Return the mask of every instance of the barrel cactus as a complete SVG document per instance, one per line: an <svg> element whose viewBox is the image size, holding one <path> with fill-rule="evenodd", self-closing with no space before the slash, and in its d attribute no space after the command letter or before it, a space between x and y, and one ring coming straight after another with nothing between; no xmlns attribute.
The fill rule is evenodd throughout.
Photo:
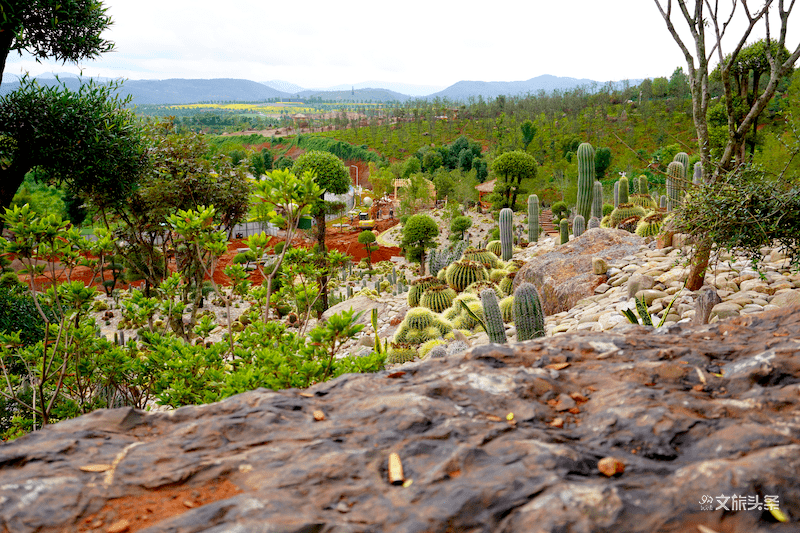
<svg viewBox="0 0 800 533"><path fill-rule="evenodd" d="M655 210L657 208L657 204L649 194L634 194L629 197L631 203L639 206L643 208L647 211Z"/></svg>
<svg viewBox="0 0 800 533"><path fill-rule="evenodd" d="M477 281L488 280L488 273L485 267L480 263L463 259L454 263L449 266L446 271L446 280L448 285L458 292L462 292L471 284Z"/></svg>
<svg viewBox="0 0 800 533"><path fill-rule="evenodd" d="M567 218L563 218L560 222L559 227L560 225L560 244L566 244L569 240L569 224Z"/></svg>
<svg viewBox="0 0 800 533"><path fill-rule="evenodd" d="M513 306L514 298L513 294L502 299L499 303L504 323L509 323L513 322Z"/></svg>
<svg viewBox="0 0 800 533"><path fill-rule="evenodd" d="M635 232L639 222L642 218L641 216L635 215L622 220L618 223L616 227L618 229L624 230L633 233Z"/></svg>
<svg viewBox="0 0 800 533"><path fill-rule="evenodd" d="M440 313L449 308L457 294L453 289L445 285L434 285L425 290L420 300L420 306L427 308L436 313Z"/></svg>
<svg viewBox="0 0 800 533"><path fill-rule="evenodd" d="M516 276L516 272L511 272L504 277L500 282L498 287L503 294L507 296L512 294L513 290L513 286L514 280Z"/></svg>
<svg viewBox="0 0 800 533"><path fill-rule="evenodd" d="M434 317L433 313L430 309L421 307L416 307L409 310L406 314L404 321L410 329L419 329L421 330L434 324Z"/></svg>
<svg viewBox="0 0 800 533"><path fill-rule="evenodd" d="M540 230L539 221L539 197L535 194L533 194L528 197L528 239L530 243L538 242Z"/></svg>
<svg viewBox="0 0 800 533"><path fill-rule="evenodd" d="M499 284L502 279L507 275L509 271L505 269L493 269L489 271L489 281Z"/></svg>
<svg viewBox="0 0 800 533"><path fill-rule="evenodd" d="M636 234L642 237L653 237L659 234L661 230L663 222L663 214L657 212L648 215L640 220L636 228Z"/></svg>
<svg viewBox="0 0 800 533"><path fill-rule="evenodd" d="M489 252L493 253L499 258L502 254L502 248L500 240L492 240L487 243L486 248Z"/></svg>
<svg viewBox="0 0 800 533"><path fill-rule="evenodd" d="M524 282L517 287L514 295L513 308L512 312L517 331L517 341L524 341L544 336L544 315L542 308L541 299L534 285L528 282Z"/></svg>
<svg viewBox="0 0 800 533"><path fill-rule="evenodd" d="M494 290L490 289L485 289L480 294L484 315L485 329L491 343L502 344L506 343L507 339L505 332L505 328L497 296Z"/></svg>
<svg viewBox="0 0 800 533"><path fill-rule="evenodd" d="M461 302L467 303L480 301L476 294L474 294L465 292L458 295L453 301L453 305L442 313L442 317L447 320L452 321L456 319L456 317L460 315L462 311Z"/></svg>
<svg viewBox="0 0 800 533"><path fill-rule="evenodd" d="M511 259L513 252L513 211L509 208L502 208L499 214L499 224L501 248L501 257L503 261L507 261Z"/></svg>
<svg viewBox="0 0 800 533"><path fill-rule="evenodd" d="M585 220L591 217L592 200L595 178L595 151L590 143L581 143L577 149L578 169L577 214L583 216Z"/></svg>
<svg viewBox="0 0 800 533"><path fill-rule="evenodd" d="M443 281L435 277L426 277L415 280L410 286L407 298L408 303L410 307L415 307L419 305L420 299L425 290L433 286L442 286L446 284Z"/></svg>
<svg viewBox="0 0 800 533"><path fill-rule="evenodd" d="M693 185L700 185L703 180L703 170L702 163L699 161L695 163L693 170Z"/></svg>
<svg viewBox="0 0 800 533"><path fill-rule="evenodd" d="M591 216L599 219L602 218L603 204L603 187L601 182L596 180L593 187Z"/></svg>
<svg viewBox="0 0 800 533"><path fill-rule="evenodd" d="M466 288L464 292L472 293L478 296L486 289L490 289L494 291L498 297L498 298L502 298L504 295L497 284L492 282L488 280L478 281L472 284Z"/></svg>
<svg viewBox="0 0 800 533"><path fill-rule="evenodd" d="M482 263L486 268L490 269L497 268L499 257L486 249L472 248L467 248L463 253L463 259Z"/></svg>
<svg viewBox="0 0 800 533"><path fill-rule="evenodd" d="M583 234L586 228L586 223L584 217L579 214L574 217L573 223L573 234L576 238Z"/></svg>
<svg viewBox="0 0 800 533"><path fill-rule="evenodd" d="M642 217L647 213L642 207L629 203L622 203L611 213L609 222L611 227L617 227L620 222L631 217L636 216Z"/></svg>
<svg viewBox="0 0 800 533"><path fill-rule="evenodd" d="M587 225L589 227L586 229L592 229L601 227L601 222L599 218L592 216L594 217L591 217Z"/></svg>
<svg viewBox="0 0 800 533"><path fill-rule="evenodd" d="M646 175L641 175L638 179L638 193L644 195L649 195L649 190L648 179Z"/></svg>
<svg viewBox="0 0 800 533"><path fill-rule="evenodd" d="M387 354L385 362L388 364L398 364L412 361L417 355L417 350L413 345L406 343L391 343L387 351Z"/></svg>

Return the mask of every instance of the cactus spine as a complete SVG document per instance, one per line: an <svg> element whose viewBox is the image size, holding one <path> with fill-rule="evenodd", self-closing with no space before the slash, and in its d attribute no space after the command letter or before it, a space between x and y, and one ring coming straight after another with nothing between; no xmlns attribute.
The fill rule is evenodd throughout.
<svg viewBox="0 0 800 533"><path fill-rule="evenodd" d="M535 286L530 283L524 282L515 290L512 312L517 330L517 341L524 341L544 336L544 314L542 310L541 300Z"/></svg>
<svg viewBox="0 0 800 533"><path fill-rule="evenodd" d="M639 186L638 189L640 194L645 195L649 195L649 189L647 177L648 176L642 175L638 177L638 182Z"/></svg>
<svg viewBox="0 0 800 533"><path fill-rule="evenodd" d="M501 247L501 257L503 261L507 261L511 259L513 251L513 211L509 208L502 208L499 214L499 224Z"/></svg>
<svg viewBox="0 0 800 533"><path fill-rule="evenodd" d="M489 342L497 344L505 344L507 340L502 315L496 293L490 289L484 289L480 295L484 313L485 327L487 333L489 337Z"/></svg>
<svg viewBox="0 0 800 533"><path fill-rule="evenodd" d="M569 240L569 225L566 217L561 220L559 224L560 228L560 244L566 244Z"/></svg>
<svg viewBox="0 0 800 533"><path fill-rule="evenodd" d="M528 197L528 240L532 243L538 241L540 231L539 222L539 200L537 194L533 194Z"/></svg>
<svg viewBox="0 0 800 533"><path fill-rule="evenodd" d="M678 161L673 161L668 165L666 182L668 199L667 207L668 211L672 211L680 204L681 190L682 190L681 181L683 179L684 171L683 164Z"/></svg>
<svg viewBox="0 0 800 533"><path fill-rule="evenodd" d="M420 306L430 309L437 313L441 313L452 305L453 300L456 296L456 292L451 288L444 285L438 286L434 285L425 290L420 300Z"/></svg>
<svg viewBox="0 0 800 533"><path fill-rule="evenodd" d="M573 234L576 238L580 236L585 230L586 223L584 217L579 214L574 217L573 223Z"/></svg>
<svg viewBox="0 0 800 533"><path fill-rule="evenodd" d="M629 182L627 177L623 176L618 182L619 186L618 202L617 207L621 204L625 204L629 203Z"/></svg>
<svg viewBox="0 0 800 533"><path fill-rule="evenodd" d="M603 195L603 188L601 182L596 180L593 185L592 204L591 217L596 217L600 220L602 217Z"/></svg>
<svg viewBox="0 0 800 533"><path fill-rule="evenodd" d="M488 280L488 272L482 264L472 261L466 260L462 260L452 264L446 269L446 280L449 286L458 292L464 291L468 286L477 281Z"/></svg>
<svg viewBox="0 0 800 533"><path fill-rule="evenodd" d="M585 220L591 217L592 200L595 178L595 151L590 143L581 143L577 150L578 168L577 214L583 216Z"/></svg>

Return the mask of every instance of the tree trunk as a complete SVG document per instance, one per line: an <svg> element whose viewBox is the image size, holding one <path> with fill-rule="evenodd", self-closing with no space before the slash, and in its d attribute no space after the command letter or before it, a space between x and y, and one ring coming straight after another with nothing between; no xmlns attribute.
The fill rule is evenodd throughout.
<svg viewBox="0 0 800 533"><path fill-rule="evenodd" d="M710 254L712 243L707 238L703 238L700 242L696 244L695 253L692 259L691 265L686 287L689 291L697 291L704 285L704 275L709 263Z"/></svg>
<svg viewBox="0 0 800 533"><path fill-rule="evenodd" d="M325 216L324 212L322 214L318 214L315 218L317 226L317 236L318 252L321 258L325 258L327 254L325 243L326 228L325 221ZM318 318L321 318L321 314L329 307L327 286L328 280L327 274L323 274L319 279L322 301L322 309L318 314Z"/></svg>

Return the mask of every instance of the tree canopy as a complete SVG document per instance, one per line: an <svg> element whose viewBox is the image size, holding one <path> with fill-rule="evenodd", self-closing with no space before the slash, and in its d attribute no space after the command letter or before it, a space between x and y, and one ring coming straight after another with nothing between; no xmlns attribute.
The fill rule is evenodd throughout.
<svg viewBox="0 0 800 533"><path fill-rule="evenodd" d="M502 181L499 180L495 188L495 192L503 196L505 200L501 207L512 207L516 204L516 199L520 191L520 186L523 179L535 178L537 173L537 163L534 157L522 151L517 150L504 153L497 158L492 165L494 172L502 177Z"/></svg>

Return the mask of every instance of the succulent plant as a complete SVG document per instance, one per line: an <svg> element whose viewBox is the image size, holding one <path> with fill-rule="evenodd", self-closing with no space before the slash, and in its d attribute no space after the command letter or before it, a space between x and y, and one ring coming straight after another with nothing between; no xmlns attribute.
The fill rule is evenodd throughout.
<svg viewBox="0 0 800 533"><path fill-rule="evenodd" d="M668 212L674 210L681 202L681 198L683 190L683 181L685 174L684 164L679 161L674 161L668 164L666 182L668 198L667 205Z"/></svg>
<svg viewBox="0 0 800 533"><path fill-rule="evenodd" d="M507 296L512 294L514 280L516 276L516 272L512 272L504 276L500 282L498 286L503 295Z"/></svg>
<svg viewBox="0 0 800 533"><path fill-rule="evenodd" d="M514 298L513 294L502 299L499 303L504 323L509 323L513 322L513 306Z"/></svg>
<svg viewBox="0 0 800 533"><path fill-rule="evenodd" d="M533 284L524 282L517 287L514 295L513 310L513 316L517 331L517 341L523 341L544 336L544 315L540 298L538 292Z"/></svg>
<svg viewBox="0 0 800 533"><path fill-rule="evenodd" d="M419 357L422 359L429 357L434 358L438 358L446 356L446 343L443 339L437 338L438 339L433 339L423 343L419 348L417 352ZM437 352L437 356L433 354L433 350L438 346L441 352Z"/></svg>
<svg viewBox="0 0 800 533"><path fill-rule="evenodd" d="M427 308L437 313L440 313L452 306L453 300L456 296L456 292L448 286L444 285L434 285L425 290L420 300L420 306Z"/></svg>
<svg viewBox="0 0 800 533"><path fill-rule="evenodd" d="M655 210L657 208L657 204L649 194L634 194L629 196L631 204L637 205L643 208L647 211Z"/></svg>
<svg viewBox="0 0 800 533"><path fill-rule="evenodd" d="M569 223L567 218L563 218L559 223L560 229L560 244L565 244L569 242Z"/></svg>
<svg viewBox="0 0 800 533"><path fill-rule="evenodd" d="M412 361L417 355L417 351L415 347L407 343L391 343L388 349L385 362L388 364L398 364Z"/></svg>
<svg viewBox="0 0 800 533"><path fill-rule="evenodd" d="M640 220L636 228L635 233L642 237L651 237L659 234L661 230L663 222L663 214L659 213L651 213Z"/></svg>
<svg viewBox="0 0 800 533"><path fill-rule="evenodd" d="M491 289L484 289L480 295L483 309L485 329L491 343L500 344L505 344L507 340L505 329L497 296L495 291Z"/></svg>
<svg viewBox="0 0 800 533"><path fill-rule="evenodd" d="M576 238L580 236L585 230L586 223L584 217L579 214L574 217L573 222L573 234Z"/></svg>
<svg viewBox="0 0 800 533"><path fill-rule="evenodd" d="M619 186L618 201L617 208L620 205L629 203L629 182L627 177L623 176L618 182Z"/></svg>
<svg viewBox="0 0 800 533"><path fill-rule="evenodd" d="M501 253L502 260L507 261L511 259L513 252L513 211L509 208L504 208L500 210L498 223L500 231Z"/></svg>
<svg viewBox="0 0 800 533"><path fill-rule="evenodd" d="M703 180L703 171L702 162L699 161L695 163L693 171L693 185L700 185Z"/></svg>
<svg viewBox="0 0 800 533"><path fill-rule="evenodd" d="M588 225L587 223L588 228L586 229L592 229L601 227L601 223L599 218L592 216L589 220Z"/></svg>
<svg viewBox="0 0 800 533"><path fill-rule="evenodd" d="M447 348L445 344L440 344L435 346L427 353L426 357L432 359L445 358L447 355Z"/></svg>
<svg viewBox="0 0 800 533"><path fill-rule="evenodd" d="M502 255L502 246L500 240L492 240L487 243L486 248L489 251L495 254L496 256L501 257Z"/></svg>
<svg viewBox="0 0 800 533"><path fill-rule="evenodd" d="M623 230L633 233L635 233L638 224L642 217L637 215L634 215L619 222L615 228Z"/></svg>
<svg viewBox="0 0 800 533"><path fill-rule="evenodd" d="M594 189L595 175L595 151L590 143L583 143L579 145L577 152L578 166L577 203L577 214L582 216L585 220L591 217L592 203L592 198Z"/></svg>
<svg viewBox="0 0 800 533"><path fill-rule="evenodd" d="M453 321L461 314L462 310L459 302L463 302L467 303L480 301L477 295L471 293L463 292L456 297L453 301L453 305L442 313L444 319Z"/></svg>
<svg viewBox="0 0 800 533"><path fill-rule="evenodd" d="M448 285L458 292L462 292L468 286L476 281L488 280L488 273L486 269L482 264L472 261L462 260L452 264L446 269L446 280Z"/></svg>
<svg viewBox="0 0 800 533"><path fill-rule="evenodd" d="M600 181L595 180L593 187L591 217L602 218L603 196L603 187Z"/></svg>
<svg viewBox="0 0 800 533"><path fill-rule="evenodd" d="M420 278L411 283L409 290L407 300L410 307L415 307L419 305L421 297L425 290L433 286L442 286L446 284L437 278L429 276L429 277Z"/></svg>
<svg viewBox="0 0 800 533"><path fill-rule="evenodd" d="M619 204L619 181L614 182L613 199L613 206L616 208Z"/></svg>
<svg viewBox="0 0 800 533"><path fill-rule="evenodd" d="M464 292L471 293L479 296L483 290L487 289L491 289L496 293L499 298L503 296L502 292L496 283L486 280L478 281L472 284L466 288Z"/></svg>
<svg viewBox="0 0 800 533"><path fill-rule="evenodd" d="M617 227L620 222L633 216L643 217L646 213L644 208L630 203L621 203L611 214L609 223L611 227Z"/></svg>
<svg viewBox="0 0 800 533"><path fill-rule="evenodd" d="M648 179L646 175L640 175L638 179L638 193L644 195L649 195L649 190Z"/></svg>
<svg viewBox="0 0 800 533"><path fill-rule="evenodd" d="M463 254L463 259L465 259L483 264L486 268L490 269L497 268L499 260L498 256L491 252L485 249L471 248L467 248Z"/></svg>
<svg viewBox="0 0 800 533"><path fill-rule="evenodd" d="M539 197L535 194L533 194L528 197L528 239L530 243L538 242L540 232L539 219Z"/></svg>
<svg viewBox="0 0 800 533"><path fill-rule="evenodd" d="M489 281L494 283L498 283L507 275L509 271L504 269L492 269L489 273Z"/></svg>

